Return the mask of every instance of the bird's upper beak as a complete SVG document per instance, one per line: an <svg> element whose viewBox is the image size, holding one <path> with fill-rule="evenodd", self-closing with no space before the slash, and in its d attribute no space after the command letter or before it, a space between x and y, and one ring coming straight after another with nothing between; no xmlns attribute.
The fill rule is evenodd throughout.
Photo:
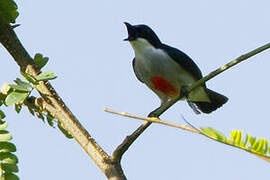
<svg viewBox="0 0 270 180"><path fill-rule="evenodd" d="M127 26L126 27L128 32L128 36L125 40L124 38L124 41L131 41L135 40L135 31L134 26L133 26L130 24L126 22L123 23Z"/></svg>

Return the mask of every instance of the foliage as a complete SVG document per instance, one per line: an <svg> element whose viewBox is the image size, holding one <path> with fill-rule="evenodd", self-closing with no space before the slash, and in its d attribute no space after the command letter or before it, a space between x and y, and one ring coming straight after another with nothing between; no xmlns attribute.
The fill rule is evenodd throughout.
<svg viewBox="0 0 270 180"><path fill-rule="evenodd" d="M16 80L14 80L15 84L5 84L2 86L1 93L3 101L6 106L14 105L15 107L15 111L19 114L21 110L23 105L26 105L30 113L34 116L36 116L44 122L45 122L45 118L46 119L49 125L54 128L56 127L55 124L57 124L58 129L68 138L72 138L72 137L56 119L49 113L33 105L36 98L32 96L32 98L30 95L35 88L35 86L39 84L40 83L38 82L51 80L56 78L53 71L44 71L46 72L41 72L39 75L35 76L30 75L24 72L21 72L21 73L23 77L26 81L21 80L20 78L16 78ZM43 57L43 55L39 53L35 55L34 60L36 66L40 69L46 65L48 61L48 57Z"/></svg>
<svg viewBox="0 0 270 180"><path fill-rule="evenodd" d="M219 142L238 148L259 156L264 159L270 162L270 149L269 144L267 140L263 138L252 137L250 134L245 134L247 135L243 136L243 132L239 130L232 130L229 136L229 138L227 138L220 132L209 127L204 127L206 128L200 128L201 130L200 132L204 135Z"/></svg>
<svg viewBox="0 0 270 180"><path fill-rule="evenodd" d="M3 179L8 180L17 180L19 179L18 175L13 174L18 172L18 165L17 167L18 160L17 156L13 153L16 152L16 147L13 143L9 142L12 138L11 134L6 130L4 129L6 129L8 125L7 122L3 121L3 120L5 117L4 111L0 110L0 176L1 180ZM0 100L1 102L3 101L1 100Z"/></svg>
<svg viewBox="0 0 270 180"><path fill-rule="evenodd" d="M17 18L19 14L17 10L18 8L16 3L12 0L0 0L0 14L1 12L8 23L15 23L16 19Z"/></svg>
<svg viewBox="0 0 270 180"><path fill-rule="evenodd" d="M40 69L46 65L49 59L48 57L43 57L43 55L39 53L37 53L34 58L34 61L38 68Z"/></svg>
<svg viewBox="0 0 270 180"><path fill-rule="evenodd" d="M35 77L31 75L21 71L22 76L30 83L34 84L32 85L36 85L41 81L45 81L52 80L56 78L56 76L55 76L53 71L48 71L42 72L37 76L35 76Z"/></svg>

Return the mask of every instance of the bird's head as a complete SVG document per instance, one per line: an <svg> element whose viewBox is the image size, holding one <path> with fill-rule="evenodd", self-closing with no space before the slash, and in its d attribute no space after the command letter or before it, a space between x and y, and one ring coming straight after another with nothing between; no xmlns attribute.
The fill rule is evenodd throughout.
<svg viewBox="0 0 270 180"><path fill-rule="evenodd" d="M126 22L123 23L127 26L126 27L128 32L128 37L125 39L124 40L128 41L133 45L138 43L139 44L144 44L148 43L157 48L161 47L162 44L158 37L152 29L148 26L143 24L137 25L132 25Z"/></svg>

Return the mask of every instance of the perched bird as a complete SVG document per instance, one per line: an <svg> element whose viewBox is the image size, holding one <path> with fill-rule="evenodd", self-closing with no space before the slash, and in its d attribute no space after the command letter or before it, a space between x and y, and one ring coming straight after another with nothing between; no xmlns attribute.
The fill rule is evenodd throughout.
<svg viewBox="0 0 270 180"><path fill-rule="evenodd" d="M161 107L168 101L178 97L180 93L184 93L186 89L198 80L202 78L202 74L198 66L193 61L191 58L181 51L162 43L158 37L152 29L146 25L132 25L126 22L125 23L128 32L128 36L125 40L130 42L131 45L135 52L135 57L133 60L133 67L135 75L140 81L148 86L161 100ZM191 108L198 114L201 112L206 113L210 113L220 107L227 102L228 98L218 93L207 88L205 84L188 93L182 100L186 99Z"/></svg>

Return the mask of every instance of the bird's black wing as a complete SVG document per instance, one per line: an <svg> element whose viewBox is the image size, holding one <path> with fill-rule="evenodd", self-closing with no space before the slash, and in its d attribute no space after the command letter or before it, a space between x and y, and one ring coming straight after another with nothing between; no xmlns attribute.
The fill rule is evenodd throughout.
<svg viewBox="0 0 270 180"><path fill-rule="evenodd" d="M138 80L139 80L143 83L144 83L142 79L140 79L140 76L136 73L135 68L135 61L136 63L135 57L132 61L133 70Z"/></svg>
<svg viewBox="0 0 270 180"><path fill-rule="evenodd" d="M197 80L201 79L202 78L202 74L199 68L191 58L183 52L175 48L169 46L165 44L162 44L162 48L170 57L171 58L175 61L184 69L188 72Z"/></svg>

